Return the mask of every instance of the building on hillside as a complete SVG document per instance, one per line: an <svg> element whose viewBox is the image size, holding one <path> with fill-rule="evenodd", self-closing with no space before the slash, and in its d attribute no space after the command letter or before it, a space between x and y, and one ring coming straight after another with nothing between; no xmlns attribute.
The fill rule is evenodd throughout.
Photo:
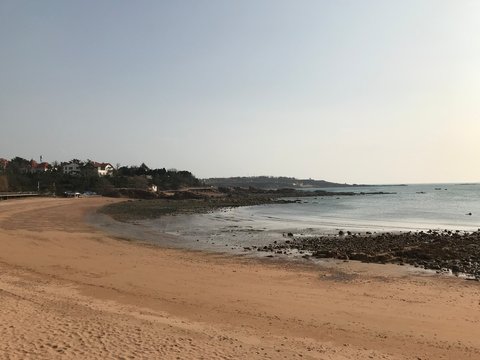
<svg viewBox="0 0 480 360"><path fill-rule="evenodd" d="M81 161L77 160L71 160L71 161L63 163L61 165L64 174L73 175L80 175L84 164Z"/></svg>
<svg viewBox="0 0 480 360"><path fill-rule="evenodd" d="M158 189L157 185L153 184L149 184L151 185L148 185L148 190L151 192L155 193L159 190Z"/></svg>
<svg viewBox="0 0 480 360"><path fill-rule="evenodd" d="M93 166L96 170L99 176L105 176L113 174L114 168L110 163L103 163L93 162Z"/></svg>
<svg viewBox="0 0 480 360"><path fill-rule="evenodd" d="M50 165L50 164L46 162L42 162L42 163L37 164L33 170L37 173L41 173L44 172L49 171Z"/></svg>
<svg viewBox="0 0 480 360"><path fill-rule="evenodd" d="M38 163L34 160L31 160L29 165L26 170L26 172L35 173L40 173L45 172L49 170L49 163L45 162Z"/></svg>

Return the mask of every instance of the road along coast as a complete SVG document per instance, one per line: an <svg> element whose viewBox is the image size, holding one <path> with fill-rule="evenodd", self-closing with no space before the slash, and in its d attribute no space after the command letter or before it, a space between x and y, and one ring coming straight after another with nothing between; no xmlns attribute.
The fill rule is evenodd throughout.
<svg viewBox="0 0 480 360"><path fill-rule="evenodd" d="M90 359L137 358L186 359L296 359L478 359L480 355L478 332L480 325L480 288L477 282L460 281L455 278L409 274L396 265L383 265L349 262L333 267L283 262L266 262L247 258L163 248L137 242L121 240L89 225L85 219L101 207L117 200L102 198L64 199L39 199L0 201L0 358L19 359L86 358Z"/></svg>

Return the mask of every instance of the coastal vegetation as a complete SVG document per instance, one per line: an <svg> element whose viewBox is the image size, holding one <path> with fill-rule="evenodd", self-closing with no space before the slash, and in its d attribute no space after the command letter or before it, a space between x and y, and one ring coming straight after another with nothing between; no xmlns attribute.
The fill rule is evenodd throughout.
<svg viewBox="0 0 480 360"><path fill-rule="evenodd" d="M35 191L45 194L63 194L67 192L94 192L100 194L106 194L114 192L118 188L130 188L146 190L153 185L158 189L177 189L181 187L201 185L200 181L190 171L179 171L175 169L151 169L143 163L139 166L118 166L114 167L107 163L97 163L90 160L82 161L75 159L68 163L62 163L54 162L50 164L42 162L38 163L33 160L28 160L20 157L16 157L8 161L3 159L0 168L0 191L24 192ZM76 164L75 171L70 171L69 164ZM108 171L104 169L112 169Z"/></svg>

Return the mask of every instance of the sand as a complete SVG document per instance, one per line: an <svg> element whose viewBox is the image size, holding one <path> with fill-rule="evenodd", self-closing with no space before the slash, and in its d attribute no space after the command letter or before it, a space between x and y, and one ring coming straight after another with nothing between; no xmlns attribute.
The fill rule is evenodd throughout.
<svg viewBox="0 0 480 360"><path fill-rule="evenodd" d="M114 238L87 224L85 216L104 204L115 200L101 198L41 199L0 201L0 359L9 359L339 359L480 359L480 283L450 277L414 274L402 267L391 265L369 265L352 262L323 266L283 262L268 262L224 255L160 248Z"/></svg>

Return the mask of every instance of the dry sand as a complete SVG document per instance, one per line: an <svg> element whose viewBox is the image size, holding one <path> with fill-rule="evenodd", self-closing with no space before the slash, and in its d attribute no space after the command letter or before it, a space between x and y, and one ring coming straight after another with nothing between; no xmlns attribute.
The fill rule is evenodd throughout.
<svg viewBox="0 0 480 360"><path fill-rule="evenodd" d="M113 238L85 224L85 215L111 200L100 198L84 199L32 199L0 202L0 359L44 359L67 358L92 359L388 359L480 359L480 285L476 282L444 277L407 274L402 268L389 265L368 265L352 262L339 264L337 268L274 262L269 263L236 257L158 248Z"/></svg>

